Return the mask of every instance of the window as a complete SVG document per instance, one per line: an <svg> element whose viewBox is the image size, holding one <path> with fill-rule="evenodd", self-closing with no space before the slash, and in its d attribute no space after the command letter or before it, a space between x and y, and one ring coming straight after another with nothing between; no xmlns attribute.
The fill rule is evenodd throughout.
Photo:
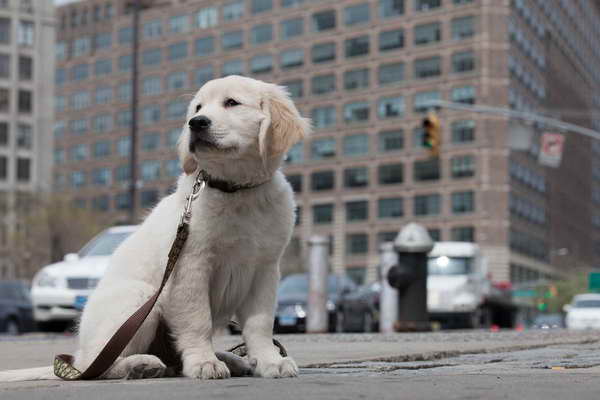
<svg viewBox="0 0 600 400"><path fill-rule="evenodd" d="M0 78L9 78L10 76L10 55L6 54L0 54Z"/></svg>
<svg viewBox="0 0 600 400"><path fill-rule="evenodd" d="M117 151L118 155L123 157L129 155L131 150L131 144L130 137L121 137L117 142Z"/></svg>
<svg viewBox="0 0 600 400"><path fill-rule="evenodd" d="M160 94L162 92L161 77L159 76L147 76L142 79L142 96L151 96Z"/></svg>
<svg viewBox="0 0 600 400"><path fill-rule="evenodd" d="M17 34L17 43L20 45L33 46L34 42L34 23L30 21L25 21L21 20L19 22Z"/></svg>
<svg viewBox="0 0 600 400"><path fill-rule="evenodd" d="M311 159L315 160L319 160L336 157L336 143L335 138L320 138L318 139L314 139L311 144Z"/></svg>
<svg viewBox="0 0 600 400"><path fill-rule="evenodd" d="M452 210L453 214L460 214L464 213L473 212L475 207L474 202L474 193L471 191L467 191L463 192L456 192L451 194Z"/></svg>
<svg viewBox="0 0 600 400"><path fill-rule="evenodd" d="M398 233L397 231L386 231L382 232L378 232L377 237L377 241L378 245L388 242L394 242L395 239Z"/></svg>
<svg viewBox="0 0 600 400"><path fill-rule="evenodd" d="M128 44L132 42L133 38L133 29L130 27L124 27L119 29L118 34L118 38L119 44Z"/></svg>
<svg viewBox="0 0 600 400"><path fill-rule="evenodd" d="M272 0L252 0L251 3L251 11L254 15L255 14L268 11L272 9L273 5L272 4Z"/></svg>
<svg viewBox="0 0 600 400"><path fill-rule="evenodd" d="M302 191L302 175L296 174L298 175L289 175L288 174L287 179L290 184L290 185L295 193L301 193Z"/></svg>
<svg viewBox="0 0 600 400"><path fill-rule="evenodd" d="M345 39L345 54L346 58L370 54L369 53L369 35L365 35L354 38Z"/></svg>
<svg viewBox="0 0 600 400"><path fill-rule="evenodd" d="M89 68L88 64L77 64L71 68L71 76L72 80L77 81L87 79L89 75Z"/></svg>
<svg viewBox="0 0 600 400"><path fill-rule="evenodd" d="M132 94L132 87L131 82L127 81L128 82L123 82L119 84L118 89L118 99L123 102L129 102L131 98Z"/></svg>
<svg viewBox="0 0 600 400"><path fill-rule="evenodd" d="M223 10L222 8L223 16L223 20L227 22L235 21L240 19L243 17L245 9L244 1L242 0L235 1L229 2L223 5Z"/></svg>
<svg viewBox="0 0 600 400"><path fill-rule="evenodd" d="M153 124L159 121L161 117L160 112L160 106L156 105L147 105L142 108L141 112L142 116L141 121L143 125Z"/></svg>
<svg viewBox="0 0 600 400"><path fill-rule="evenodd" d="M23 81L29 81L33 79L33 59L28 56L19 56L19 79Z"/></svg>
<svg viewBox="0 0 600 400"><path fill-rule="evenodd" d="M298 142L290 148L290 149L287 153L285 159L286 164L297 164L302 162L304 158L304 146L302 142Z"/></svg>
<svg viewBox="0 0 600 400"><path fill-rule="evenodd" d="M321 171L319 172L313 172L311 175L311 187L312 191L331 190L335 188L335 171Z"/></svg>
<svg viewBox="0 0 600 400"><path fill-rule="evenodd" d="M313 63L319 63L331 61L335 60L336 56L336 46L334 42L329 42L327 43L317 44L312 46L311 54Z"/></svg>
<svg viewBox="0 0 600 400"><path fill-rule="evenodd" d="M368 167L356 167L352 168L348 168L344 170L344 187L349 188L358 188L367 187L369 183L368 171Z"/></svg>
<svg viewBox="0 0 600 400"><path fill-rule="evenodd" d="M396 83L400 82L404 80L404 63L400 62L395 63L385 64L379 66L378 73L378 81L380 85L384 85Z"/></svg>
<svg viewBox="0 0 600 400"><path fill-rule="evenodd" d="M404 14L404 0L379 0L379 14L381 18L386 18L395 17Z"/></svg>
<svg viewBox="0 0 600 400"><path fill-rule="evenodd" d="M317 95L325 94L330 93L336 90L336 82L335 78L336 78L334 74L329 74L325 75L317 75L312 78L312 94Z"/></svg>
<svg viewBox="0 0 600 400"><path fill-rule="evenodd" d="M107 195L99 195L101 196L96 196L92 198L92 208L99 211L108 211L110 207L109 200L109 196Z"/></svg>
<svg viewBox="0 0 600 400"><path fill-rule="evenodd" d="M288 90L292 98L301 98L303 95L303 81L301 80L294 80L292 81L281 82L283 86L287 87Z"/></svg>
<svg viewBox="0 0 600 400"><path fill-rule="evenodd" d="M378 218L396 218L403 217L404 211L403 198L383 198L378 200Z"/></svg>
<svg viewBox="0 0 600 400"><path fill-rule="evenodd" d="M142 151L152 151L158 149L158 148L160 144L160 135L157 133L147 133L142 136L141 147Z"/></svg>
<svg viewBox="0 0 600 400"><path fill-rule="evenodd" d="M99 33L95 35L94 39L95 49L97 50L101 50L110 48L112 44L112 35L109 31L104 33Z"/></svg>
<svg viewBox="0 0 600 400"><path fill-rule="evenodd" d="M143 37L144 39L148 39L159 38L162 34L162 27L161 20L157 19L156 20L152 20L145 23L142 28L143 30Z"/></svg>
<svg viewBox="0 0 600 400"><path fill-rule="evenodd" d="M442 98L439 91L427 91L425 92L419 92L415 94L414 101L414 111L418 113L423 113L427 111L436 107L431 103Z"/></svg>
<svg viewBox="0 0 600 400"><path fill-rule="evenodd" d="M222 76L235 75L243 75L244 71L243 61L235 59L237 60L233 60L227 61L223 63L223 67Z"/></svg>
<svg viewBox="0 0 600 400"><path fill-rule="evenodd" d="M395 29L397 30L384 31L380 32L379 37L379 48L380 52L384 52L404 48L404 33L403 29Z"/></svg>
<svg viewBox="0 0 600 400"><path fill-rule="evenodd" d="M261 44L266 43L272 40L273 34L272 24L264 24L260 25L257 25L252 28L251 33L251 40L253 45L257 45Z"/></svg>
<svg viewBox="0 0 600 400"><path fill-rule="evenodd" d="M318 205L313 205L313 224L329 224L333 222L334 216L334 204L320 204Z"/></svg>
<svg viewBox="0 0 600 400"><path fill-rule="evenodd" d="M344 9L345 24L349 26L368 22L370 18L370 9L368 3L356 4L358 5L349 6Z"/></svg>
<svg viewBox="0 0 600 400"><path fill-rule="evenodd" d="M322 107L314 108L311 114L311 118L315 129L322 129L330 127L336 125L336 110L334 106L324 106Z"/></svg>
<svg viewBox="0 0 600 400"><path fill-rule="evenodd" d="M312 15L312 19L313 29L314 32L321 32L337 28L336 27L336 17L335 10L327 10L325 11L319 12Z"/></svg>
<svg viewBox="0 0 600 400"><path fill-rule="evenodd" d="M165 145L168 147L175 147L179 138L181 131L179 128L175 128L170 130L166 133L166 141Z"/></svg>
<svg viewBox="0 0 600 400"><path fill-rule="evenodd" d="M369 138L368 134L365 133L361 134L357 134L345 136L343 139L343 154L349 156L355 156L364 155L368 154L369 150Z"/></svg>
<svg viewBox="0 0 600 400"><path fill-rule="evenodd" d="M140 192L140 206L143 207L152 207L158 202L159 192L159 191L155 189L150 189L152 190L144 190Z"/></svg>
<svg viewBox="0 0 600 400"><path fill-rule="evenodd" d="M418 11L426 11L441 7L442 0L415 0L415 10Z"/></svg>
<svg viewBox="0 0 600 400"><path fill-rule="evenodd" d="M386 164L378 166L378 178L379 184L384 185L395 184L399 184L403 182L403 163L396 163L394 164Z"/></svg>
<svg viewBox="0 0 600 400"><path fill-rule="evenodd" d="M165 171L167 176L170 177L177 177L181 175L182 171L179 160L177 159L172 159L174 160L170 160L166 161L165 166Z"/></svg>
<svg viewBox="0 0 600 400"><path fill-rule="evenodd" d="M107 132L113 129L113 120L112 115L108 114L101 114L96 116L92 120L92 127L95 132L100 133Z"/></svg>
<svg viewBox="0 0 600 400"><path fill-rule="evenodd" d="M188 31L188 16L186 15L177 15L179 16L174 16L170 17L169 22L170 29L171 33L184 33Z"/></svg>
<svg viewBox="0 0 600 400"><path fill-rule="evenodd" d="M10 108L10 93L9 89L1 88L0 89L0 111L3 112L8 112Z"/></svg>
<svg viewBox="0 0 600 400"><path fill-rule="evenodd" d="M441 57L437 56L433 57L424 59L419 59L415 60L414 64L415 70L415 78L422 79L439 76L441 75Z"/></svg>
<svg viewBox="0 0 600 400"><path fill-rule="evenodd" d="M213 79L214 75L213 67L210 65L206 66L204 66L197 69L196 72L195 82L198 87L200 87L210 80Z"/></svg>
<svg viewBox="0 0 600 400"><path fill-rule="evenodd" d="M71 173L71 183L72 187L81 187L85 185L86 181L85 173L81 171L75 171Z"/></svg>
<svg viewBox="0 0 600 400"><path fill-rule="evenodd" d="M83 144L79 144L81 145L77 145L73 146L69 149L71 162L72 161L80 161L84 160L88 157L87 146Z"/></svg>
<svg viewBox="0 0 600 400"><path fill-rule="evenodd" d="M214 51L214 36L208 36L206 37L198 38L195 42L195 51L197 56L206 56L212 54Z"/></svg>
<svg viewBox="0 0 600 400"><path fill-rule="evenodd" d="M284 69L302 66L304 62L304 51L301 47L297 49L291 49L285 50L281 52L281 68Z"/></svg>
<svg viewBox="0 0 600 400"><path fill-rule="evenodd" d="M378 114L380 119L392 118L396 118L403 117L405 108L404 99L401 95L396 97L388 97L379 99L378 104Z"/></svg>
<svg viewBox="0 0 600 400"><path fill-rule="evenodd" d="M452 39L461 40L469 38L473 36L475 32L474 29L474 16L467 16L465 17L456 18L452 20L451 25Z"/></svg>
<svg viewBox="0 0 600 400"><path fill-rule="evenodd" d="M437 22L427 24L419 25L414 28L414 35L415 45L423 45L440 42L441 40L441 24Z"/></svg>
<svg viewBox="0 0 600 400"><path fill-rule="evenodd" d="M459 87L452 89L451 96L451 100L454 102L468 104L474 104L476 100L475 97L475 88L472 86L462 86L464 87Z"/></svg>
<svg viewBox="0 0 600 400"><path fill-rule="evenodd" d="M8 176L8 160L6 156L0 156L0 180L6 180Z"/></svg>
<svg viewBox="0 0 600 400"><path fill-rule="evenodd" d="M368 220L369 213L368 206L368 201L351 201L345 203L346 209L346 221L349 222L363 221Z"/></svg>
<svg viewBox="0 0 600 400"><path fill-rule="evenodd" d="M183 41L184 42L179 42L172 44L168 46L168 56L169 60L174 61L180 60L186 58L188 54L188 46L187 42Z"/></svg>
<svg viewBox="0 0 600 400"><path fill-rule="evenodd" d="M18 148L25 149L31 149L33 146L33 131L31 125L20 123L17 124L17 128L16 143Z"/></svg>
<svg viewBox="0 0 600 400"><path fill-rule="evenodd" d="M81 91L79 92L75 92L71 97L71 107L75 110L80 110L85 108L89 106L90 104L90 97L89 92L85 91Z"/></svg>
<svg viewBox="0 0 600 400"><path fill-rule="evenodd" d="M414 197L414 216L423 216L436 215L440 214L441 204L441 196L438 194L430 194L426 195L418 195Z"/></svg>
<svg viewBox="0 0 600 400"><path fill-rule="evenodd" d="M456 5L461 5L468 4L473 2L473 0L453 0L453 4Z"/></svg>
<svg viewBox="0 0 600 400"><path fill-rule="evenodd" d="M31 160L27 158L22 158L20 157L16 159L16 178L18 182L26 182L30 181L31 175Z"/></svg>
<svg viewBox="0 0 600 400"><path fill-rule="evenodd" d="M55 73L55 84L60 87L61 86L63 86L66 80L66 70L63 68L56 68Z"/></svg>
<svg viewBox="0 0 600 400"><path fill-rule="evenodd" d="M452 143L462 143L471 142L475 140L475 121L469 120L459 120L461 121L456 121L451 124Z"/></svg>
<svg viewBox="0 0 600 400"><path fill-rule="evenodd" d="M452 71L456 73L468 72L475 70L475 59L473 51L465 51L463 52L457 52L452 55Z"/></svg>
<svg viewBox="0 0 600 400"><path fill-rule="evenodd" d="M344 121L347 123L351 123L364 121L368 121L369 119L370 106L369 102L364 101L360 102L356 102L347 104L344 107Z"/></svg>
<svg viewBox="0 0 600 400"><path fill-rule="evenodd" d="M438 158L432 158L424 160L415 161L413 165L413 178L415 182L431 181L440 180L440 163Z"/></svg>
<svg viewBox="0 0 600 400"><path fill-rule="evenodd" d="M451 241L470 242L475 242L475 228L471 226L461 226L459 227L455 227L451 228L450 237L451 235Z"/></svg>
<svg viewBox="0 0 600 400"><path fill-rule="evenodd" d="M106 157L110 155L110 142L108 141L99 141L93 144L93 156L96 158L102 158Z"/></svg>
<svg viewBox="0 0 600 400"><path fill-rule="evenodd" d="M450 161L451 172L452 178L457 178L470 177L474 176L475 172L475 166L474 157L470 155L464 156L456 156L451 158Z"/></svg>
<svg viewBox="0 0 600 400"><path fill-rule="evenodd" d="M404 133L402 129L398 130L388 131L383 131L379 133L378 137L379 141L379 151L384 152L391 151L402 150L404 146Z"/></svg>
<svg viewBox="0 0 600 400"><path fill-rule="evenodd" d="M66 132L67 126L66 122L64 121L57 121L54 123L53 130L53 134L55 139L58 140L62 140L64 137ZM0 124L0 128L2 126L1 122ZM0 132L0 137L1 135L1 130Z"/></svg>
<svg viewBox="0 0 600 400"><path fill-rule="evenodd" d="M55 59L58 61L62 61L67 59L68 55L68 49L67 45L64 41L60 41L55 44Z"/></svg>
<svg viewBox="0 0 600 400"><path fill-rule="evenodd" d="M347 254L351 255L360 254L368 254L368 235L364 233L354 233L352 234L346 234L346 250Z"/></svg>
<svg viewBox="0 0 600 400"><path fill-rule="evenodd" d="M296 7L304 3L306 1L304 0L281 0L281 6L285 8L290 7Z"/></svg>
<svg viewBox="0 0 600 400"><path fill-rule="evenodd" d="M91 42L89 37L85 36L84 37L80 37L75 39L73 45L73 56L76 57L88 54L91 48Z"/></svg>
<svg viewBox="0 0 600 400"><path fill-rule="evenodd" d="M94 71L97 76L101 76L110 74L112 71L112 61L109 59L100 59L102 60L97 60L95 63L95 71Z"/></svg>
<svg viewBox="0 0 600 400"><path fill-rule="evenodd" d="M156 180L160 178L160 162L153 160L149 160L141 162L141 179L146 182Z"/></svg>
<svg viewBox="0 0 600 400"><path fill-rule="evenodd" d="M28 90L19 89L18 94L18 112L21 113L31 113L32 111L33 106L32 97L32 92Z"/></svg>
<svg viewBox="0 0 600 400"><path fill-rule="evenodd" d="M344 73L344 87L346 90L350 90L366 88L369 86L369 68L360 68L362 69L349 70Z"/></svg>
<svg viewBox="0 0 600 400"><path fill-rule="evenodd" d="M142 52L142 61L144 65L148 66L157 65L161 63L161 49L159 48L151 48L153 49L149 49Z"/></svg>
<svg viewBox="0 0 600 400"><path fill-rule="evenodd" d="M117 117L117 125L120 127L125 128L129 128L131 124L132 117L131 114L131 110L126 110L118 112Z"/></svg>
<svg viewBox="0 0 600 400"><path fill-rule="evenodd" d="M216 26L218 22L218 11L216 7L207 7L199 10L196 16L196 26L201 29L204 29Z"/></svg>
<svg viewBox="0 0 600 400"><path fill-rule="evenodd" d="M95 98L96 104L100 105L101 104L108 104L112 99L112 94L113 92L111 87L101 86L103 87L100 87L96 88Z"/></svg>
<svg viewBox="0 0 600 400"><path fill-rule="evenodd" d="M118 62L120 71L129 71L132 67L132 57L129 53L128 55L124 55L120 56Z"/></svg>
<svg viewBox="0 0 600 400"><path fill-rule="evenodd" d="M180 71L182 72L176 72L172 73L167 76L167 90L171 91L175 91L184 89L187 85L187 76L186 72Z"/></svg>
<svg viewBox="0 0 600 400"><path fill-rule="evenodd" d="M11 19L9 18L0 18L0 43L5 44L9 44L11 39Z"/></svg>
<svg viewBox="0 0 600 400"><path fill-rule="evenodd" d="M251 72L257 74L262 73L266 73L272 71L273 67L273 59L272 55L268 54L261 54L252 58L250 62Z"/></svg>
<svg viewBox="0 0 600 400"><path fill-rule="evenodd" d="M72 133L78 135L86 133L88 130L88 120L86 119L79 119L75 120L71 120L70 123L70 129Z"/></svg>
<svg viewBox="0 0 600 400"><path fill-rule="evenodd" d="M240 49L243 47L243 31L241 30L226 32L222 34L222 46L223 50L227 50Z"/></svg>
<svg viewBox="0 0 600 400"><path fill-rule="evenodd" d="M281 22L281 39L286 40L291 39L304 33L304 23L303 18L294 18L292 19L285 20Z"/></svg>
<svg viewBox="0 0 600 400"><path fill-rule="evenodd" d="M8 133L9 126L7 122L0 122L0 146L2 147L6 147L9 143L9 131Z"/></svg>
<svg viewBox="0 0 600 400"><path fill-rule="evenodd" d="M424 142L425 140L425 131L422 126L418 126L413 129L413 148L425 148Z"/></svg>

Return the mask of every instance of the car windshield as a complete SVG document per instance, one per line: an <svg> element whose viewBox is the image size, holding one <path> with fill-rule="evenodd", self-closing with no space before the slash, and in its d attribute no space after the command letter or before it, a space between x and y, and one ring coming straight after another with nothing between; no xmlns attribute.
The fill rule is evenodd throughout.
<svg viewBox="0 0 600 400"><path fill-rule="evenodd" d="M471 273L473 259L469 257L453 257L442 256L438 257L430 257L428 263L428 275L463 275Z"/></svg>
<svg viewBox="0 0 600 400"><path fill-rule="evenodd" d="M278 289L278 295L286 294L284 295L297 294L306 295L308 292L308 277L305 275L294 275L285 278L282 280ZM328 281L328 287L327 289L329 294L336 292L337 286L337 280L335 276L329 276Z"/></svg>
<svg viewBox="0 0 600 400"><path fill-rule="evenodd" d="M79 252L79 257L102 256L110 256L116 249L132 232L117 232L109 233L107 232L96 237Z"/></svg>
<svg viewBox="0 0 600 400"><path fill-rule="evenodd" d="M574 307L577 308L600 308L600 299L596 299L598 300L580 300L576 301Z"/></svg>

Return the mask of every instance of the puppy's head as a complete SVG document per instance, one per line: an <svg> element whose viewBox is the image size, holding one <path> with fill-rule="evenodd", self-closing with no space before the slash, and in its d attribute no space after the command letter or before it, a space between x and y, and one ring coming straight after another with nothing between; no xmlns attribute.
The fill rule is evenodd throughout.
<svg viewBox="0 0 600 400"><path fill-rule="evenodd" d="M266 166L274 161L278 164L282 157L290 147L310 132L310 121L300 116L287 91L284 87L240 76L230 76L207 82L197 93L188 108L187 121L179 141L179 152L183 170L187 174L193 173L203 161L220 160L250 160L255 159Z"/></svg>

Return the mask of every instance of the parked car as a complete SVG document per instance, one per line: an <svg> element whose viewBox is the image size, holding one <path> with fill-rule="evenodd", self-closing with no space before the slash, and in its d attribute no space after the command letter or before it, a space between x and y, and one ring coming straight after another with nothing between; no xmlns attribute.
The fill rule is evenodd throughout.
<svg viewBox="0 0 600 400"><path fill-rule="evenodd" d="M28 285L24 281L14 280L0 281L0 332L14 335L25 332L33 331L35 328L35 323L33 317L33 310Z"/></svg>
<svg viewBox="0 0 600 400"><path fill-rule="evenodd" d="M302 332L306 331L306 322L308 295L309 284L307 274L294 274L286 277L281 281L278 290L278 300L275 318L274 328L276 332ZM336 313L338 301L346 295L356 290L357 286L348 276L329 275L327 289L328 293L327 308L329 315L329 332L341 331L341 327L337 325Z"/></svg>
<svg viewBox="0 0 600 400"><path fill-rule="evenodd" d="M348 294L341 299L338 305L338 319L342 329L345 332L374 332L378 331L379 321L379 309L381 286L380 282L376 282L371 284L362 286L356 291Z"/></svg>
<svg viewBox="0 0 600 400"><path fill-rule="evenodd" d="M543 330L552 329L559 329L565 327L564 319L562 314L540 314L536 316L531 324L531 329L545 329Z"/></svg>
<svg viewBox="0 0 600 400"><path fill-rule="evenodd" d="M564 307L564 309L567 313L566 320L566 326L570 329L600 329L600 294L587 293L574 296L572 302Z"/></svg>
<svg viewBox="0 0 600 400"><path fill-rule="evenodd" d="M114 251L130 234L136 230L137 226L119 226L107 229L95 237L76 254L68 254L64 257L64 261L49 265L41 269L36 275L33 280L31 295L34 307L34 318L41 330L63 330L79 316L89 296L106 270L110 257Z"/></svg>

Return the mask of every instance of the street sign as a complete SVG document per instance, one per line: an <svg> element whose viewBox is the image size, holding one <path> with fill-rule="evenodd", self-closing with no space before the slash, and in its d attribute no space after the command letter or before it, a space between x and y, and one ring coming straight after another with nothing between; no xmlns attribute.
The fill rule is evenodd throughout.
<svg viewBox="0 0 600 400"><path fill-rule="evenodd" d="M589 290L592 291L599 291L600 289L600 273L598 272L589 273L588 279L589 281Z"/></svg>
<svg viewBox="0 0 600 400"><path fill-rule="evenodd" d="M560 166L563 150L565 138L561 133L543 133L541 140L541 146L538 161L541 165L543 165L556 168Z"/></svg>

